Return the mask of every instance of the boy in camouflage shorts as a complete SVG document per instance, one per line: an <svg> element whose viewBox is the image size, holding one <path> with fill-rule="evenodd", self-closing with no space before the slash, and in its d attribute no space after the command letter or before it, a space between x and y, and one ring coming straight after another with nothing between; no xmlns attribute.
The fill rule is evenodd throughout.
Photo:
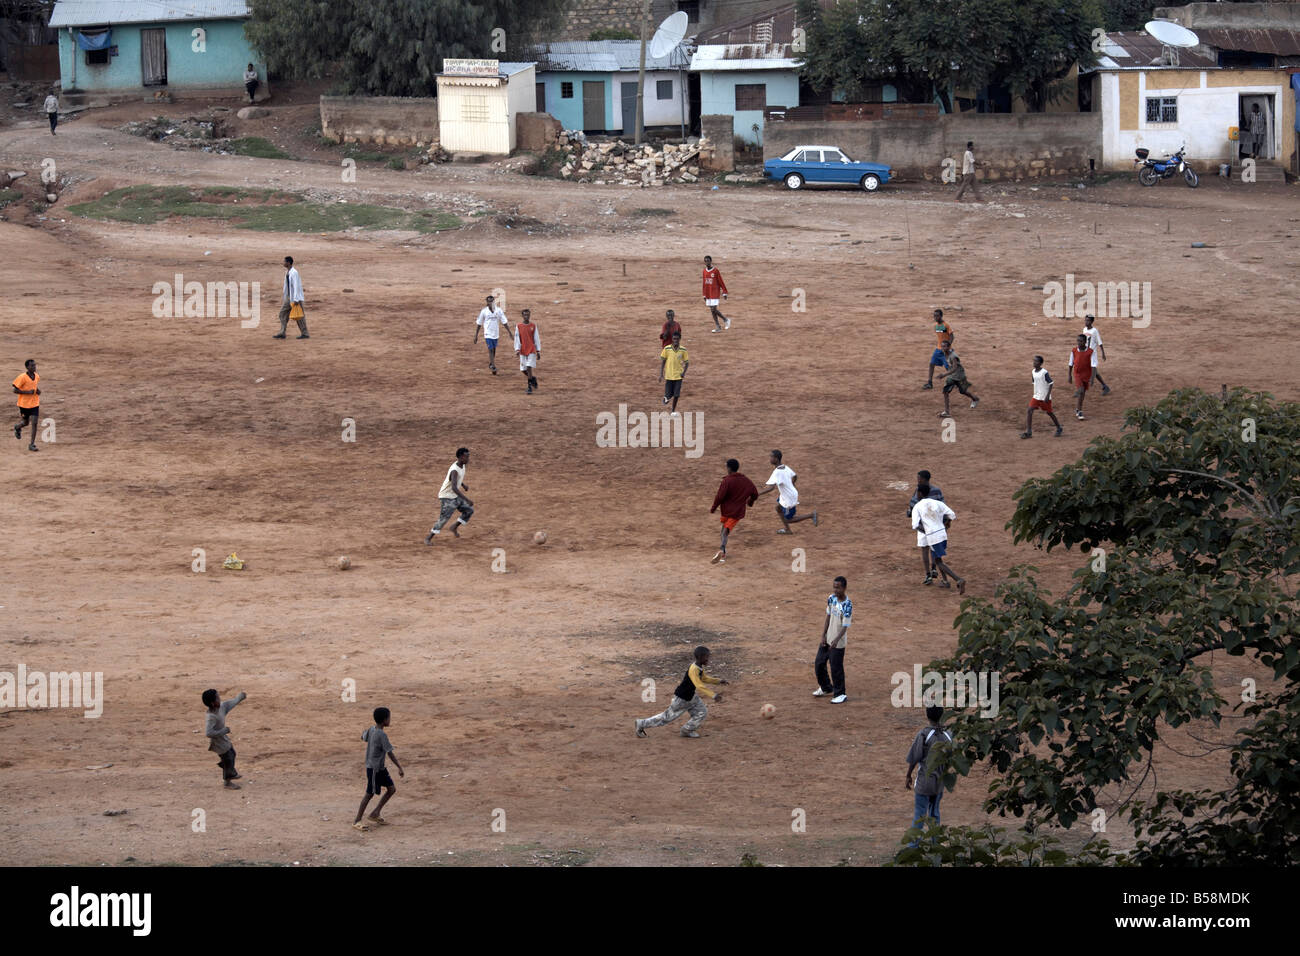
<svg viewBox="0 0 1300 956"><path fill-rule="evenodd" d="M684 713L692 715L680 732L681 737L699 738L697 730L707 715L707 709L700 694L721 702L722 693L712 691L708 685L717 684L726 685L728 681L708 675L704 672L710 661L710 650L702 645L694 650L694 659L681 683L675 690L669 708L654 717L635 720L636 736L646 737L645 729L672 723Z"/></svg>

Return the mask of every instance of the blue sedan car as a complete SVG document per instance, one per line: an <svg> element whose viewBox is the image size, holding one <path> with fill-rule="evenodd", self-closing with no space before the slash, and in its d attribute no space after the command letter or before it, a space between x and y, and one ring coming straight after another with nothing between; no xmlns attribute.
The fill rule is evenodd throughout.
<svg viewBox="0 0 1300 956"><path fill-rule="evenodd" d="M807 184L847 184L857 186L868 192L874 192L891 178L892 168L883 164L853 161L838 147L819 145L801 145L793 148L779 159L769 160L764 163L764 171L769 180L782 180L791 191L801 189Z"/></svg>

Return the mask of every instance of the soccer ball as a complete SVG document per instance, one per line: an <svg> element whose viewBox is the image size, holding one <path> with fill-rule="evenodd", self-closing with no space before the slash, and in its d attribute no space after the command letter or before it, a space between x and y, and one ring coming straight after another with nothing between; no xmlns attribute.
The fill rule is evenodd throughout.
<svg viewBox="0 0 1300 956"><path fill-rule="evenodd" d="M534 543L540 545L545 543L547 539L547 535L545 531L537 531L533 537Z"/></svg>
<svg viewBox="0 0 1300 956"><path fill-rule="evenodd" d="M774 718L776 711L774 704L766 703L761 706L760 712L761 716L766 719L770 719Z"/></svg>
<svg viewBox="0 0 1300 956"><path fill-rule="evenodd" d="M351 564L349 556L344 555L337 558L337 565L340 570L346 570L350 568Z"/></svg>

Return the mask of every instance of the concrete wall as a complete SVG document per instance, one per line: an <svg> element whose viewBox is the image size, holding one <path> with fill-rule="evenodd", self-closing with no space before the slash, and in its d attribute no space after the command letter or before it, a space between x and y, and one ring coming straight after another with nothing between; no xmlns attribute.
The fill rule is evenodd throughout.
<svg viewBox="0 0 1300 956"><path fill-rule="evenodd" d="M887 120L831 123L791 122L768 124L763 158L777 158L798 144L837 145L855 160L885 163L894 168L895 175L910 179L941 180L944 159L954 159L958 174L966 141L974 141L978 177L985 181L1085 174L1091 157L1101 166L1101 114L968 114L943 115L935 120Z"/></svg>
<svg viewBox="0 0 1300 956"><path fill-rule="evenodd" d="M1186 145L1186 157L1204 174L1206 165L1237 162L1237 144L1228 140L1228 128L1240 125L1240 96L1272 94L1274 110L1269 141L1273 154L1261 154L1290 168L1295 158L1295 99L1285 70L1218 70L1200 71L1167 69L1100 73L1100 108L1105 120L1102 133L1102 159L1107 169L1131 171L1135 148L1144 147L1163 157ZM1145 99L1156 96L1177 98L1178 123L1151 123L1146 120Z"/></svg>
<svg viewBox="0 0 1300 956"><path fill-rule="evenodd" d="M413 145L417 143L435 143L439 141L439 104L436 98L372 97L357 96L320 96L322 135L339 142L369 142L392 145Z"/></svg>
<svg viewBox="0 0 1300 956"><path fill-rule="evenodd" d="M59 61L62 86L65 91L75 88L89 92L150 92L160 89L243 89L243 71L249 62L256 63L262 83L266 84L265 65L260 63L245 38L242 20L195 21L177 23L152 23L111 26L111 43L119 49L104 65L87 65L87 52L77 48L71 28L59 29ZM167 85L162 87L143 85L141 54L141 29L164 28L167 53ZM206 32L204 52L195 52L192 31L201 26Z"/></svg>
<svg viewBox="0 0 1300 956"><path fill-rule="evenodd" d="M604 87L603 96L604 100L603 113L605 125L599 128L603 130L609 128L611 108L610 74L586 72L547 72L537 73L537 81L546 87L545 111L559 120L565 129L583 130L583 82L601 82ZM562 84L566 82L571 83L573 94L568 98L562 98Z"/></svg>
<svg viewBox="0 0 1300 956"><path fill-rule="evenodd" d="M546 87L546 111L560 120L565 129L584 129L582 91L584 82L602 82L604 89L603 125L592 131L622 132L621 84L627 83L637 84L638 72L601 73L556 71L537 73L537 81ZM680 126L683 114L681 102L686 93L682 75L675 71L647 70L644 121L645 127L664 126ZM673 98L665 100L657 99L657 83L660 79L673 83ZM567 82L573 85L573 97L562 98L562 84Z"/></svg>
<svg viewBox="0 0 1300 956"><path fill-rule="evenodd" d="M766 84L766 105L792 107L799 106L799 86L797 70L728 71L700 71L700 93L702 114L733 115L733 134L749 144L759 144L763 142L765 120L762 110L735 110L735 87L742 84ZM759 127L756 134L752 128L755 124Z"/></svg>
<svg viewBox="0 0 1300 956"><path fill-rule="evenodd" d="M507 125L508 143L507 153L515 151L517 140L517 114L534 112L536 108L536 72L534 66L530 66L510 76L506 82Z"/></svg>
<svg viewBox="0 0 1300 956"><path fill-rule="evenodd" d="M700 120L702 136L708 138L712 145L710 154L701 151L700 162L701 168L713 171L729 171L734 169L733 121L731 115L703 115Z"/></svg>

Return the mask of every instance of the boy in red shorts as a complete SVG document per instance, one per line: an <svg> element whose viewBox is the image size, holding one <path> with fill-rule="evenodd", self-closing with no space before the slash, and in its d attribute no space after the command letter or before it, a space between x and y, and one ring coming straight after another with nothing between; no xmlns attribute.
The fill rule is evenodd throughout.
<svg viewBox="0 0 1300 956"><path fill-rule="evenodd" d="M1084 334L1079 334L1076 346L1071 352L1067 375L1070 382L1075 385L1076 408L1075 413L1078 420L1085 420L1082 410L1083 400L1092 380L1097 363L1096 352L1090 347L1088 337Z"/></svg>
<svg viewBox="0 0 1300 956"><path fill-rule="evenodd" d="M759 493L752 481L739 472L739 462L733 458L726 461L727 474L721 482L709 513L715 513L721 506L721 547L712 558L711 563L724 563L726 559L726 548L729 534L744 516L747 506L753 506Z"/></svg>
<svg viewBox="0 0 1300 956"><path fill-rule="evenodd" d="M1031 374L1033 385L1033 397L1028 407L1026 431L1022 433L1021 438L1026 439L1032 438L1032 417L1035 409L1044 410L1056 427L1055 437L1061 437L1064 430L1052 410L1051 395L1053 383L1050 375L1043 366L1043 357L1036 354Z"/></svg>

